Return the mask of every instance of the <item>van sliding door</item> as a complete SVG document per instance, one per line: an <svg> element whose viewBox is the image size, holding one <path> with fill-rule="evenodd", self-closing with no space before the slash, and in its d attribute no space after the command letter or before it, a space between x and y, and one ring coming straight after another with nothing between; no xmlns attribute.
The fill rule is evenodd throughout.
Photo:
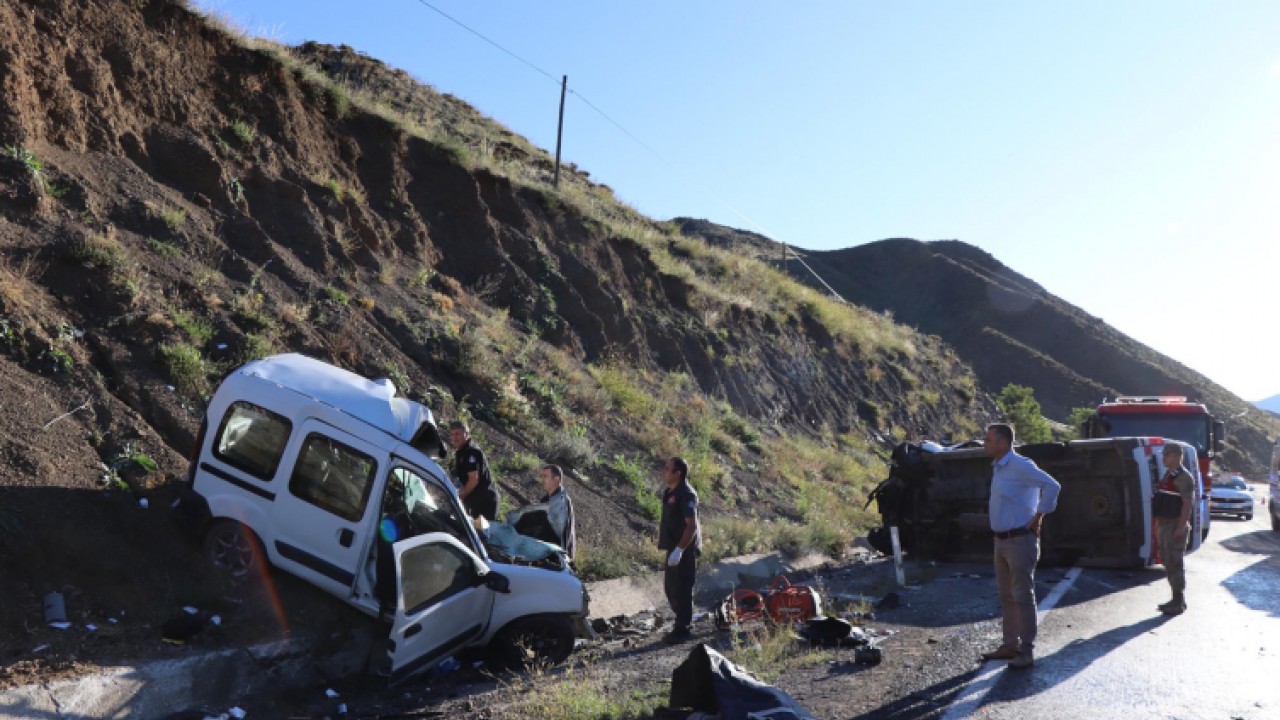
<svg viewBox="0 0 1280 720"><path fill-rule="evenodd" d="M372 515L376 510L370 501L380 469L386 467L386 456L376 447L324 423L309 419L302 424L287 453L288 481L272 508L276 537L271 550L277 565L344 599L351 594L362 553L366 546Z"/></svg>

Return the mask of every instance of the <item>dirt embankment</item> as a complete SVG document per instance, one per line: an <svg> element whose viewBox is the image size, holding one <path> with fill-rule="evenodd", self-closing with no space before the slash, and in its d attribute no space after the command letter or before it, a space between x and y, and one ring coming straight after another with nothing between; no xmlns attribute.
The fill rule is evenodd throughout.
<svg viewBox="0 0 1280 720"><path fill-rule="evenodd" d="M744 272L614 201L609 191L572 170L561 191L550 190L542 153L508 132L500 143L464 137L486 121L453 99L420 115L447 119L448 133L438 136L363 103L294 54L245 42L174 1L9 0L0 4L0 296L0 606L0 664L27 657L42 643L51 666L154 647L159 624L181 604L196 604L240 617L210 643L269 637L347 610L287 581L257 605L203 572L196 545L183 541L167 515L208 393L221 375L247 359L285 350L308 353L370 376L386 376L444 416L475 419L495 457L560 461L578 473L579 531L588 546L606 539L642 544L653 526L632 485L613 468L620 455L643 463L660 452L696 452L724 472L706 501L709 514L798 517L796 488L782 488L769 470L769 449L800 440L871 447L890 435L935 436L959 431L995 414L989 396L975 391L972 375L936 338L917 335L870 312L831 309L788 288L743 298ZM645 390L674 388L681 402L647 404L661 420L643 437L596 372L602 366ZM57 634L40 624L40 597L55 589L67 595L79 631ZM703 409L729 429L693 445L689 408ZM518 502L530 498L522 463L502 475L507 494ZM841 483L822 468L802 468L805 483Z"/></svg>

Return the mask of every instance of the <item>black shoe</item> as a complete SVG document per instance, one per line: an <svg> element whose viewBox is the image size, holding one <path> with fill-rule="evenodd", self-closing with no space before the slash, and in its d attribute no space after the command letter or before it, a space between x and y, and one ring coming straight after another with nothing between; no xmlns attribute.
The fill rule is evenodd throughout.
<svg viewBox="0 0 1280 720"><path fill-rule="evenodd" d="M693 639L693 634L688 628L677 628L663 636L662 641L670 646L687 642Z"/></svg>

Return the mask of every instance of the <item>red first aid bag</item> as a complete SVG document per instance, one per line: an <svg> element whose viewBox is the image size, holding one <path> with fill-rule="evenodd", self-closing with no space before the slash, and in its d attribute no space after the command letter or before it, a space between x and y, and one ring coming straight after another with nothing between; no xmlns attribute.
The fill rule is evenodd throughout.
<svg viewBox="0 0 1280 720"><path fill-rule="evenodd" d="M792 585L786 577L779 575L773 582L765 599L767 613L776 622L796 623L811 619L822 615L821 599L812 587L801 585Z"/></svg>

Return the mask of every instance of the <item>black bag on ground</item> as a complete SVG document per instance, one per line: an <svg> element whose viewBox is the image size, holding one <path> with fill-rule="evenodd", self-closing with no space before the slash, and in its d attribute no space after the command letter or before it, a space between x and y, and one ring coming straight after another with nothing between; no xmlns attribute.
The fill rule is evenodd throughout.
<svg viewBox="0 0 1280 720"><path fill-rule="evenodd" d="M751 717L766 717L776 720L817 720L784 691L761 682L704 644L699 644L692 649L684 662L673 671L669 702L670 708L685 708L719 715L722 720L747 720Z"/></svg>
<svg viewBox="0 0 1280 720"><path fill-rule="evenodd" d="M1176 518L1180 516L1182 507L1182 496L1178 493L1161 490L1156 490L1152 498L1152 516L1158 518Z"/></svg>

